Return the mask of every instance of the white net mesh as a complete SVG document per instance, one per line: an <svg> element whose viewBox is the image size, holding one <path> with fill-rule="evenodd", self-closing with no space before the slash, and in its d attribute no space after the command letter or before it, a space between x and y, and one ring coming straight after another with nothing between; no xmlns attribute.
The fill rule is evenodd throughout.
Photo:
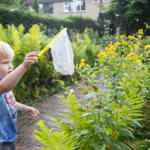
<svg viewBox="0 0 150 150"><path fill-rule="evenodd" d="M54 40L50 46L53 60L54 67L56 71L64 75L72 75L74 72L74 56L70 40L66 30L61 34L61 35Z"/></svg>

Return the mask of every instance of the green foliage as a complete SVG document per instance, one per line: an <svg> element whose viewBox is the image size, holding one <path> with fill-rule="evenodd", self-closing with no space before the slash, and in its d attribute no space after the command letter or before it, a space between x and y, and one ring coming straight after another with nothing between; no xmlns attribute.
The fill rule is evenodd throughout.
<svg viewBox="0 0 150 150"><path fill-rule="evenodd" d="M3 8L8 8L12 10L15 9L19 9L23 7L21 4L21 0L0 0L0 6Z"/></svg>
<svg viewBox="0 0 150 150"><path fill-rule="evenodd" d="M76 39L74 39L74 42L72 44L75 54L76 54L74 59L75 65L79 64L81 59L83 58L87 60L88 63L92 66L94 63L95 57L97 54L100 48L101 47L96 44L96 41L97 43L96 38L90 37L90 34L89 33L90 31L93 32L94 33L92 29L88 29L91 30L88 32L87 31L86 32L87 28L84 33L83 36L81 34L77 34L73 37L76 37Z"/></svg>
<svg viewBox="0 0 150 150"><path fill-rule="evenodd" d="M35 134L36 139L44 145L48 147L49 148L41 148L39 149L46 150L66 150L64 149L70 150L74 150L75 144L76 146L76 138L75 140L74 136L70 136L68 135L64 132L57 132L53 133L53 129L48 129L42 121L40 121L39 120L38 125L40 128L41 132L37 130L34 131L34 136Z"/></svg>
<svg viewBox="0 0 150 150"><path fill-rule="evenodd" d="M31 99L39 98L41 94L47 94L47 93L51 94L59 90L61 86L61 84L56 80L61 79L61 78L60 74L56 73L53 66L52 61L47 61L46 56L44 55L40 57L39 62L38 64L35 64L31 66L18 84L14 90L15 95L18 101L27 103L27 99L29 103L30 101L31 103ZM32 26L26 34L23 33L25 29L23 25L16 27L13 25L8 25L5 29L0 23L0 40L1 40L8 43L14 49L15 53L14 64L14 68L21 64L24 58L27 53L34 50L39 51L47 44L49 40L40 30L39 26L37 25Z"/></svg>
<svg viewBox="0 0 150 150"><path fill-rule="evenodd" d="M75 29L81 32L83 32L86 27L92 28L95 30L99 30L99 26L98 26L97 22L89 18L77 17L72 17L65 19L60 19L51 17L44 15L46 16L40 16L35 13L23 10L19 10L19 9L14 10L6 8L0 7L0 23L5 26L6 26L9 24L13 24L16 26L20 26L18 25L23 24L25 28L25 31L27 31L33 26L31 25L38 24L42 24L46 25L48 29L54 29L54 28L58 30L63 26L63 27L67 27L69 29Z"/></svg>
<svg viewBox="0 0 150 150"><path fill-rule="evenodd" d="M34 9L36 13L39 13L39 5L38 0L34 0L32 4L32 8Z"/></svg>
<svg viewBox="0 0 150 150"><path fill-rule="evenodd" d="M133 147L137 150L148 150L150 141L148 140L137 140L139 139L135 140L132 142L133 141L128 142L132 145L133 145Z"/></svg>
<svg viewBox="0 0 150 150"><path fill-rule="evenodd" d="M127 37L123 35L114 39L114 42L110 42L108 46L103 49L100 49L93 67L89 66L88 59L82 59L80 64L77 67L77 71L85 82L78 83L80 89L82 89L80 95L75 95L70 88L63 97L64 98L63 102L66 108L68 108L69 112L60 117L55 119L57 130L66 135L73 136L72 142L77 140L76 146L75 144L73 148L77 150L126 150L136 149L145 150L150 147L149 136L149 126L146 130L146 124L149 112L149 96L150 86L148 82L150 75L148 70L149 66L145 60L149 57L149 52L150 46L144 44L141 39L143 34L142 30L139 30L137 34ZM84 36L86 43L91 44L91 39L85 34ZM38 142L42 142L45 130L42 131L43 136ZM57 143L57 146L62 146L62 143ZM53 137L55 133L48 135ZM76 43L81 42L79 38ZM51 140L46 142L51 143ZM36 137L37 133L34 134Z"/></svg>
<svg viewBox="0 0 150 150"><path fill-rule="evenodd" d="M13 5L18 5L19 4L21 0L0 0L1 5L2 4Z"/></svg>
<svg viewBox="0 0 150 150"><path fill-rule="evenodd" d="M103 13L100 13L103 15L104 21L110 21L109 26L111 29L110 33L115 33L117 27L121 27L121 31L128 34L137 32L138 29L141 28L145 29L145 23L149 24L150 23L150 19L149 18L150 12L149 8L150 2L149 0L129 0L131 1L126 0L122 1L123 0L112 0L109 9ZM146 32L149 34L149 31ZM136 27L135 25L136 23Z"/></svg>

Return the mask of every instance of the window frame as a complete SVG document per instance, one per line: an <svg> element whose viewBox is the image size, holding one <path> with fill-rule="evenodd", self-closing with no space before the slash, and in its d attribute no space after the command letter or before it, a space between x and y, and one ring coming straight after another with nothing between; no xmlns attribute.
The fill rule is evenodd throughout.
<svg viewBox="0 0 150 150"><path fill-rule="evenodd" d="M96 4L100 3L100 0L96 0L98 1L96 3L95 0L93 0L93 3Z"/></svg>
<svg viewBox="0 0 150 150"><path fill-rule="evenodd" d="M111 1L109 0L104 0L101 2L105 3L109 3Z"/></svg>
<svg viewBox="0 0 150 150"><path fill-rule="evenodd" d="M82 12L86 10L86 7L84 6L84 9L82 9L82 5L76 5L74 6L75 7L75 12ZM83 3L85 3L85 0L77 0L77 1L82 1ZM77 9L78 7L79 6L80 10ZM84 4L85 5L85 4Z"/></svg>
<svg viewBox="0 0 150 150"><path fill-rule="evenodd" d="M74 2L64 2L63 5L63 12L65 13L78 12L82 12L86 10L86 7L84 6L84 9L82 9L82 5L76 5L76 2L79 1L83 1L84 4L85 5L85 0L77 0ZM72 10L71 11L67 11L65 7L66 3L70 4ZM79 6L80 10L77 9Z"/></svg>
<svg viewBox="0 0 150 150"><path fill-rule="evenodd" d="M73 12L73 3L71 2L64 2L63 5L63 12L68 13L69 12ZM65 5L67 3L69 3L71 7L71 11L67 10L69 11L66 10Z"/></svg>

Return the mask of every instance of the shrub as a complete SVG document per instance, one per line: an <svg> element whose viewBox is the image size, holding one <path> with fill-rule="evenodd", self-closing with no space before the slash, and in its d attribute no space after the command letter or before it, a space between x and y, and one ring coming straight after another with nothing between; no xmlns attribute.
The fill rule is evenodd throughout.
<svg viewBox="0 0 150 150"><path fill-rule="evenodd" d="M97 22L89 18L78 17L72 17L65 19L60 19L54 18L50 16L40 16L32 12L27 11L23 10L15 9L9 9L11 10L4 8L0 7L0 23L4 25L5 26L9 24L13 24L16 26L20 26L18 25L23 24L25 28L26 32L27 31L33 26L31 25L38 24L43 24L47 26L47 28L51 29L55 28L60 30L61 26L66 27L69 29L75 29L81 32L83 32L86 27L92 28L95 30L99 30L99 26L98 26Z"/></svg>

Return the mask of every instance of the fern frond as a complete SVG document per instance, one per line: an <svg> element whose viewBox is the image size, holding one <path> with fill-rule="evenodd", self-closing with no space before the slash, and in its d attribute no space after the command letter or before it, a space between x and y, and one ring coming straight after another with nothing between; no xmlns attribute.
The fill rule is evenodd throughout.
<svg viewBox="0 0 150 150"><path fill-rule="evenodd" d="M43 122L44 121L39 121L38 124L39 128L40 126L41 131L35 130L33 134L37 141L38 141L44 145L48 147L49 148L42 148L40 149L51 150L72 150L74 149L76 144L77 144L77 141L75 137L73 136L75 135L69 136L67 136L69 135L65 133L67 132L53 132L53 129L48 129Z"/></svg>

